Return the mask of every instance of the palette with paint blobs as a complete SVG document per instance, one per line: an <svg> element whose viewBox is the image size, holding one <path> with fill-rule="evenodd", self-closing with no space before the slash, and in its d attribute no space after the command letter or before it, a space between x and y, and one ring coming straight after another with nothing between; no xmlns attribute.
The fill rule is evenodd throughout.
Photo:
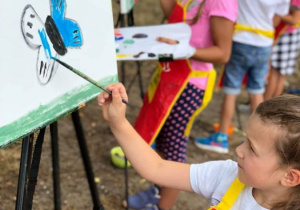
<svg viewBox="0 0 300 210"><path fill-rule="evenodd" d="M192 56L195 52L195 48L191 47L189 43L191 35L191 30L189 25L185 23L178 23L174 24L170 24L147 26L137 27L117 28L115 31L115 40L117 48L117 60L159 60L159 55L166 54L171 54L173 59L186 59ZM157 39L158 37L162 37L162 39Z"/></svg>

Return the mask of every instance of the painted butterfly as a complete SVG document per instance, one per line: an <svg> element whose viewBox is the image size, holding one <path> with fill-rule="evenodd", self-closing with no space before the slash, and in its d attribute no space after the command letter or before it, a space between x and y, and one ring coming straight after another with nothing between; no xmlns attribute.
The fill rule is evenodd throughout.
<svg viewBox="0 0 300 210"><path fill-rule="evenodd" d="M82 34L79 25L76 21L66 18L65 19L65 15L66 5L65 0L50 0L51 12L51 16L47 16L45 24L41 19L37 13L31 5L28 5L24 8L21 19L21 28L23 36L28 46L34 49L38 49L37 63L36 68L38 78L41 84L47 84L53 76L58 68L58 64L52 59L53 57L57 58L66 54L67 52L67 48L74 47L78 47L82 46L83 42Z"/></svg>

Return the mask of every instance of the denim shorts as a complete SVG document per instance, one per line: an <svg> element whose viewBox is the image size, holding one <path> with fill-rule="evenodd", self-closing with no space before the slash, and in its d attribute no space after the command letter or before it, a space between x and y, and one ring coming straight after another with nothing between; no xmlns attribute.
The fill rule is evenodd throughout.
<svg viewBox="0 0 300 210"><path fill-rule="evenodd" d="M236 95L240 93L240 89L245 75L247 74L248 79L246 89L251 94L262 94L265 90L264 86L264 82L268 72L269 67L268 63L271 52L271 47L260 47L234 42L233 41L231 57L225 68L224 76L223 91L225 94L229 94Z"/></svg>

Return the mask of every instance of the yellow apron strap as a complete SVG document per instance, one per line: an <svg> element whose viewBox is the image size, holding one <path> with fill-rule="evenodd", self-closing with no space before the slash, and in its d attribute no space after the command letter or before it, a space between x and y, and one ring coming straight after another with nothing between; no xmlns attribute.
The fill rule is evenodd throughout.
<svg viewBox="0 0 300 210"><path fill-rule="evenodd" d="M243 189L245 185L244 184L240 182L238 178L236 178L232 183L231 185L223 197L220 203L216 206L211 207L207 210L230 210L233 205L241 192Z"/></svg>
<svg viewBox="0 0 300 210"><path fill-rule="evenodd" d="M187 10L189 6L194 0L188 0L183 4L181 0L177 0L177 4L181 7L183 8L183 14L184 12L183 17L183 21L186 21L187 19Z"/></svg>
<svg viewBox="0 0 300 210"><path fill-rule="evenodd" d="M182 21L186 20L187 13L186 15L187 11L187 8L191 1L194 1L192 0L187 0L189 1L184 3L184 4L180 1L182 0L177 0L177 4L181 7L183 8L183 20Z"/></svg>
<svg viewBox="0 0 300 210"><path fill-rule="evenodd" d="M245 25L240 24L236 24L234 28L234 32L236 33L238 31L247 31L258 34L262 35L269 38L274 38L275 33L273 32L275 31L263 30L259 29L250 27Z"/></svg>

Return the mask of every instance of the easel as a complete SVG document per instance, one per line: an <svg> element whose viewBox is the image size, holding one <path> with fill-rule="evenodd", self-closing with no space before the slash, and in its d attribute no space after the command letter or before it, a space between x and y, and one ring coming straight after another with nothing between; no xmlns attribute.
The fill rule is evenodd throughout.
<svg viewBox="0 0 300 210"><path fill-rule="evenodd" d="M134 26L134 22L133 9L126 14L121 14L123 13L119 12L118 19L115 25L115 28L119 26L121 27L125 27L125 18L127 18L127 26L129 27ZM139 80L140 94L141 98L143 99L144 95L143 86L142 76L141 73L141 62L138 61L136 62L137 66L137 72L134 77L129 84L128 89L127 87L128 93L133 83L136 78L137 75ZM121 81L125 86L125 63L123 62L121 62L121 71L122 77L121 76Z"/></svg>
<svg viewBox="0 0 300 210"><path fill-rule="evenodd" d="M33 196L37 179L42 149L43 141L44 141L45 127L41 129L36 141L34 148L33 147L33 134L22 139L22 148L20 164L18 183L17 197L15 209L18 210L28 210L32 209L32 204ZM99 198L97 187L94 180L94 176L93 171L88 152L87 146L81 121L78 109L71 114L81 154L92 198L94 210L104 210ZM53 122L50 126L51 142L52 149L53 181L54 205L54 210L60 210L61 206L59 168L59 161L58 138L58 129L57 122Z"/></svg>

